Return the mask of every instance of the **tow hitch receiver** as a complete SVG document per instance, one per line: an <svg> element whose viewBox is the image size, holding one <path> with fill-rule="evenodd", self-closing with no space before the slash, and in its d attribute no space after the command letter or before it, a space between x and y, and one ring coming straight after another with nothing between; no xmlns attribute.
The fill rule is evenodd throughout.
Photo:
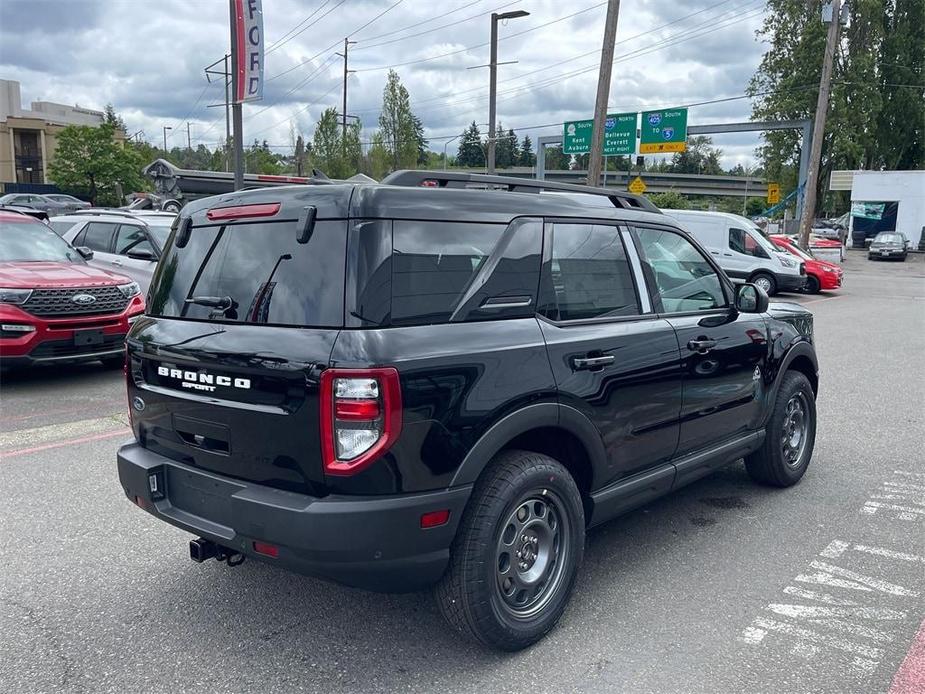
<svg viewBox="0 0 925 694"><path fill-rule="evenodd" d="M190 554L190 558L197 563L202 563L210 559L214 558L219 561L225 561L229 567L238 566L243 563L246 557L242 554L234 551L204 538L199 538L190 541L189 548Z"/></svg>

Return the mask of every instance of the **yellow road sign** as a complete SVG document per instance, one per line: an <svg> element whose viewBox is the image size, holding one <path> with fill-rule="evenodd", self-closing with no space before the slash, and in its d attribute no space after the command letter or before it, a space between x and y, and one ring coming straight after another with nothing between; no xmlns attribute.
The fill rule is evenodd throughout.
<svg viewBox="0 0 925 694"><path fill-rule="evenodd" d="M767 197L766 199L768 204L776 204L780 202L780 183L767 183Z"/></svg>
<svg viewBox="0 0 925 694"><path fill-rule="evenodd" d="M647 187L641 177L638 176L632 180L628 187L629 191L637 195L642 194L646 191Z"/></svg>
<svg viewBox="0 0 925 694"><path fill-rule="evenodd" d="M684 152L686 149L686 142L661 142L659 143L640 143L639 150L640 154L650 154L670 152Z"/></svg>

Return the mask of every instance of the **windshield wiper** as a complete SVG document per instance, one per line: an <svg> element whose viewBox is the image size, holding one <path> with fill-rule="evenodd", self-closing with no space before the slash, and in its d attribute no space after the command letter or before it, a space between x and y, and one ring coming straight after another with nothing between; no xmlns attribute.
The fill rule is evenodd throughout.
<svg viewBox="0 0 925 694"><path fill-rule="evenodd" d="M193 304L225 310L231 308L235 303L230 296L224 296L220 297L216 296L195 296L185 300L185 304Z"/></svg>

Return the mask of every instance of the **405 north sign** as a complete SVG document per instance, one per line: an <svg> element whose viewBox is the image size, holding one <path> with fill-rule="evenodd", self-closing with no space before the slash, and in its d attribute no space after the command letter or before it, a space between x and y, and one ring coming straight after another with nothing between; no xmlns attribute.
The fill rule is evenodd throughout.
<svg viewBox="0 0 925 694"><path fill-rule="evenodd" d="M637 113L608 114L605 123L603 150L603 156L631 155L635 153ZM593 119L564 123L563 138L563 154L582 154L590 152L593 127Z"/></svg>
<svg viewBox="0 0 925 694"><path fill-rule="evenodd" d="M682 108L642 112L639 153L644 154L651 154L669 152L682 152L686 150L687 128L687 108Z"/></svg>

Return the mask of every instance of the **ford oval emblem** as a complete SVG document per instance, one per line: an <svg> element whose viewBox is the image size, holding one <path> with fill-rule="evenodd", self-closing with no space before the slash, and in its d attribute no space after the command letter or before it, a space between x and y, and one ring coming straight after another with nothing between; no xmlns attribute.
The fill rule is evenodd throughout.
<svg viewBox="0 0 925 694"><path fill-rule="evenodd" d="M96 297L92 295L84 293L79 293L81 294L76 294L71 297L71 302L80 305L87 305L92 304L96 302Z"/></svg>
<svg viewBox="0 0 925 694"><path fill-rule="evenodd" d="M133 404L134 409L140 412L144 410L146 406L145 402L141 397L135 396L132 401L132 406Z"/></svg>

